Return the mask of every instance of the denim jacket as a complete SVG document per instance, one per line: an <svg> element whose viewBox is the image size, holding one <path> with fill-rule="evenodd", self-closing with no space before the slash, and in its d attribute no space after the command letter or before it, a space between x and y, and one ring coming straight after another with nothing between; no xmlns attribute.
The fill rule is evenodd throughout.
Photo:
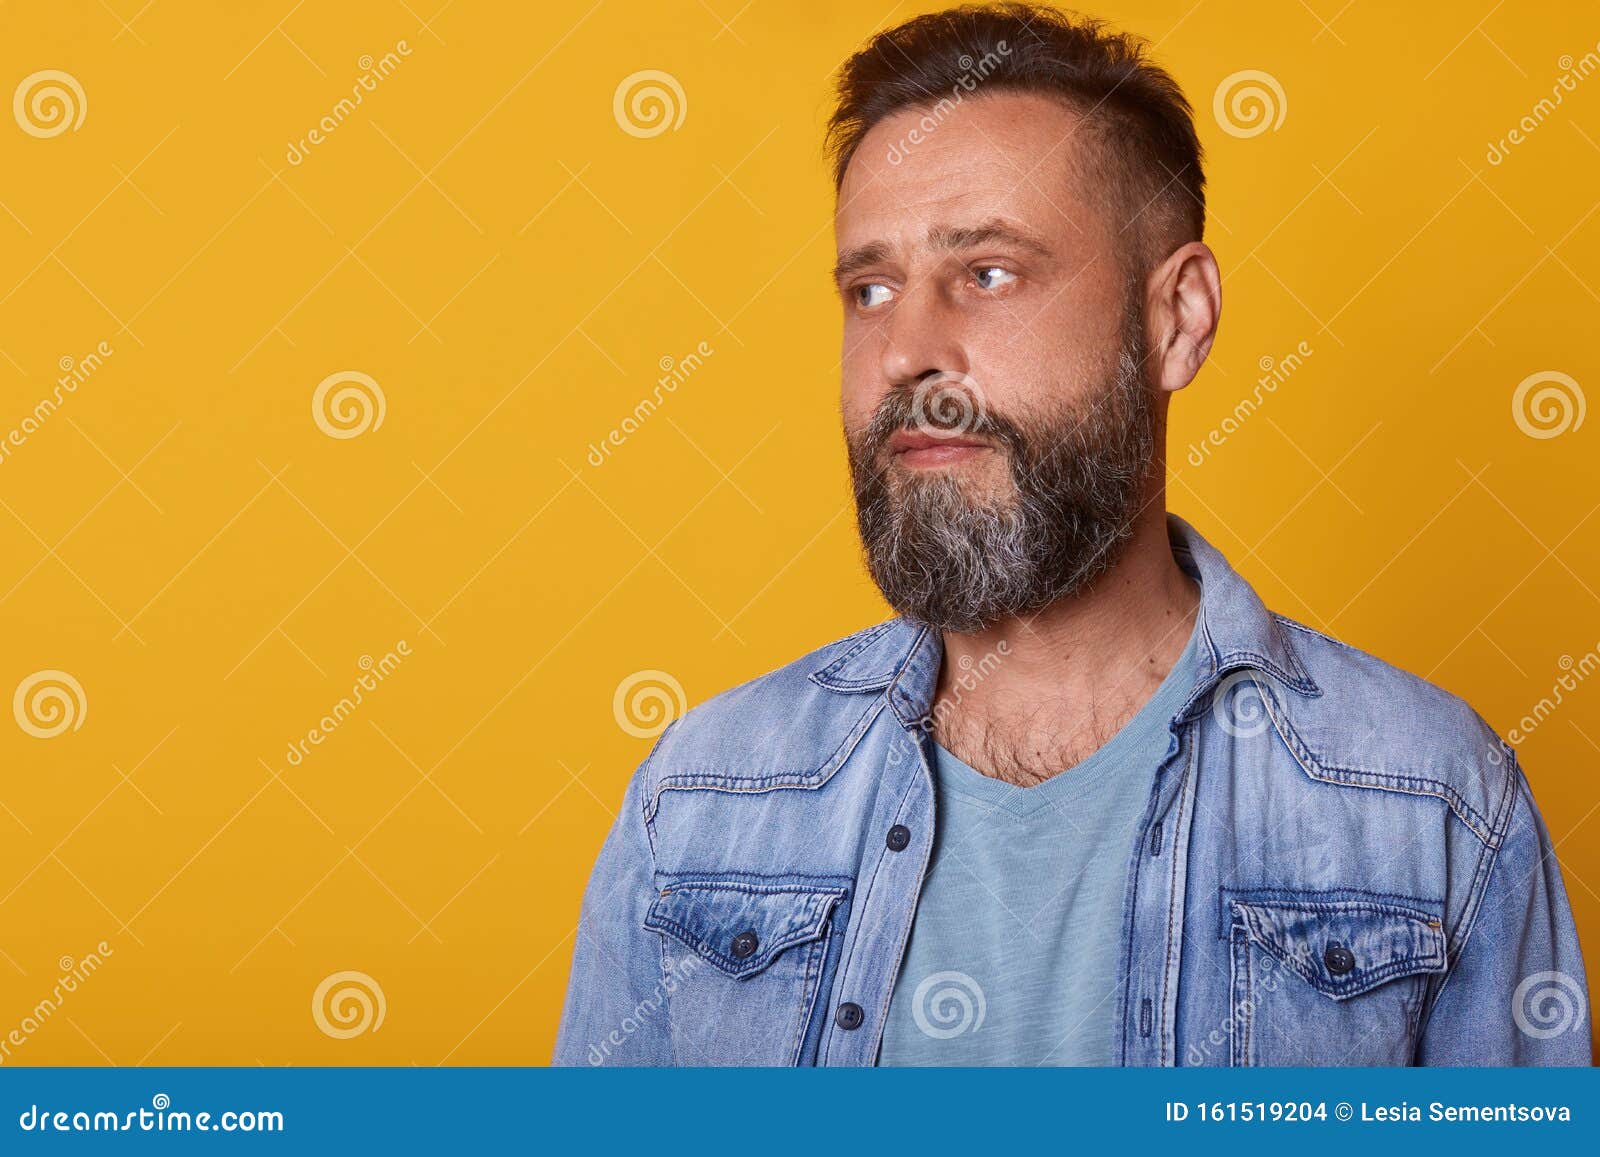
<svg viewBox="0 0 1600 1157"><path fill-rule="evenodd" d="M1168 516L1174 557L1201 584L1199 680L1170 722L1171 739L1128 856L1119 940L1121 991L1102 1011L1115 1019L1118 1062L1127 1065L1588 1065L1590 1050L1584 965L1557 861L1515 754L1461 698L1267 609L1222 555L1179 518ZM942 649L938 632L896 619L860 632L700 705L672 723L634 776L586 892L554 1061L574 1065L874 1065L937 823L927 749Z"/></svg>

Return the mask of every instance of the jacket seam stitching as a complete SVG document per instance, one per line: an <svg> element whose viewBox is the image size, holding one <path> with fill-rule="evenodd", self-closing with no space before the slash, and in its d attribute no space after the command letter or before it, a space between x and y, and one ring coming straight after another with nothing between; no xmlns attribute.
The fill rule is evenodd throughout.
<svg viewBox="0 0 1600 1157"><path fill-rule="evenodd" d="M1397 773L1379 772L1333 764L1324 764L1319 761L1318 766L1325 771L1352 776L1358 781L1378 781L1356 784L1382 790L1387 788L1402 794L1417 794L1430 795L1444 800L1481 841L1488 845L1494 840L1490 821L1468 803L1458 791L1447 783L1426 777L1403 775ZM1434 789L1426 791L1409 791L1400 784L1411 784Z"/></svg>
<svg viewBox="0 0 1600 1157"><path fill-rule="evenodd" d="M1329 983L1300 967L1301 961L1286 958L1276 950L1276 945L1268 938L1259 937L1250 923L1246 921L1233 925L1243 933L1247 941L1281 961L1288 969L1307 983L1316 991L1331 998L1342 999L1365 993L1384 981L1399 976L1440 971L1430 965L1445 965L1448 951L1436 948L1424 956L1415 956L1396 960L1364 971L1357 982L1345 986Z"/></svg>
<svg viewBox="0 0 1600 1157"><path fill-rule="evenodd" d="M885 849L880 849L865 888L857 891L862 917L869 909L873 890L890 853ZM840 959L835 975L841 980L847 975L856 956L865 922L859 918L853 921L857 931L850 939ZM906 807L917 781L914 774L909 780L896 804L893 817L897 822L904 817ZM912 756L921 761L923 756L917 739L902 729L901 735L912 745ZM819 1060L823 1059L824 1052L831 1052L834 1035L830 1028L825 1039L819 1046ZM897 947L902 964L906 940L909 936L910 926L908 922ZM925 845L922 871L925 876L931 854L932 838ZM887 1016L885 1008L883 1020L877 1030L879 1045ZM923 876L918 876L919 888ZM893 988L891 980L891 1001Z"/></svg>
<svg viewBox="0 0 1600 1157"><path fill-rule="evenodd" d="M1499 852L1514 816L1518 784L1523 776L1514 752L1502 742L1501 747L1508 759L1508 773L1499 812L1504 824L1496 824L1495 841L1486 844L1480 855L1467 908L1447 937L1446 946L1447 966L1426 998L1426 1006L1418 1020L1417 1046L1420 1046L1438 1000L1450 981L1475 931L1493 872L1498 863ZM1460 945L1452 951L1450 942L1455 939L1460 932Z"/></svg>
<svg viewBox="0 0 1600 1157"><path fill-rule="evenodd" d="M928 628L923 627L918 632L906 654L898 663L894 672L884 690L884 699L896 716L907 727L919 727L920 719L907 719L900 712L899 707L894 701L894 692L899 689L899 683L923 645L924 640L928 634Z"/></svg>
<svg viewBox="0 0 1600 1157"><path fill-rule="evenodd" d="M1275 709L1276 703L1266 696L1262 697L1278 734L1305 774L1316 781L1338 786L1352 786L1412 795L1423 795L1440 799L1480 841L1489 846L1497 842L1492 832L1481 829L1488 826L1485 819L1452 788L1442 782L1421 777L1398 776L1390 773L1376 773L1354 768L1323 764L1304 743L1288 721L1286 711ZM1403 782L1436 787L1435 791L1414 790L1402 787ZM1343 780L1329 772L1353 778Z"/></svg>
<svg viewBox="0 0 1600 1157"><path fill-rule="evenodd" d="M1174 832L1174 851L1170 858L1166 953L1162 981L1162 1018L1159 1057L1162 1067L1166 1065L1167 1015L1167 987L1174 982L1171 976L1173 943L1174 911L1176 900L1178 866L1180 858L1176 851L1177 831ZM1175 828L1185 829L1184 817L1188 807L1186 791L1197 756L1198 744L1191 744L1184 776L1177 787L1179 811ZM1180 912L1176 917L1181 923L1182 917Z"/></svg>
<svg viewBox="0 0 1600 1157"><path fill-rule="evenodd" d="M817 991L820 987L820 975L825 962L829 937L825 923L823 934L811 942L812 946L807 954L795 1034L789 1053L789 1067L797 1067L815 1006Z"/></svg>
<svg viewBox="0 0 1600 1157"><path fill-rule="evenodd" d="M833 753L819 767L806 771L781 772L763 776L741 777L709 772L675 773L663 776L656 782L650 805L650 815L655 816L662 796L669 790L712 790L738 794L756 794L783 789L812 790L821 786L844 766L883 708L882 702L876 699L851 727Z"/></svg>
<svg viewBox="0 0 1600 1157"><path fill-rule="evenodd" d="M739 873L737 877L699 874L681 877L663 876L666 882L663 892L674 891L686 888L739 891L765 895L792 893L809 896L830 895L841 897L849 890L842 877L809 874L772 876L755 873ZM759 881L769 880L773 883L749 882L749 878ZM810 883L822 884L824 887L809 887Z"/></svg>
<svg viewBox="0 0 1600 1157"><path fill-rule="evenodd" d="M839 679L827 673L847 663L880 639L894 624L894 620L875 625L862 632L858 641L845 653L821 668L812 672L809 677L814 683L829 689L854 690L864 690L883 685L887 677L880 673L855 679Z"/></svg>
<svg viewBox="0 0 1600 1157"><path fill-rule="evenodd" d="M676 724L674 719L655 741L641 768L642 787L640 805L640 819L644 829L650 862L650 881L655 881L659 863L653 804L656 795L651 790L651 763L663 740ZM665 990L664 1004L666 1013L666 1046L669 1057L675 1066L678 1062L678 1053L673 1021L670 990ZM665 986L667 979L666 955L667 947L665 939L658 936L658 950L656 956L658 971L658 983Z"/></svg>
<svg viewBox="0 0 1600 1157"><path fill-rule="evenodd" d="M1425 906L1431 903L1442 903L1421 898L1382 893L1367 893L1349 889L1347 894L1359 894L1362 898L1346 900L1300 900L1304 896L1337 895L1339 890L1296 892L1285 890L1243 890L1223 888L1221 894L1224 901L1224 927L1219 938L1227 938L1227 928L1237 922L1226 919L1233 904L1315 912L1335 912L1364 909L1390 915L1399 915L1426 924L1441 922L1442 915L1431 914ZM1386 904L1382 901L1404 901L1418 907L1403 910L1398 904Z"/></svg>
<svg viewBox="0 0 1600 1157"><path fill-rule="evenodd" d="M818 923L814 913L807 913L805 925L770 945L761 956L747 961L737 961L710 945L703 937L676 919L663 915L647 915L645 926L656 931L670 932L687 946L709 960L732 978L737 979L755 975L766 969L787 949L816 940L823 934L825 922Z"/></svg>

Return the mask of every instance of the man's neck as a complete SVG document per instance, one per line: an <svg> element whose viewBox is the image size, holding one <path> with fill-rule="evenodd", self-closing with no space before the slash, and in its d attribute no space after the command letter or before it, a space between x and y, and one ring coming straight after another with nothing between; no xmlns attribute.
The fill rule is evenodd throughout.
<svg viewBox="0 0 1600 1157"><path fill-rule="evenodd" d="M1174 665L1192 632L1199 603L1198 587L1179 567L1172 555L1162 502L1148 505L1114 565L1089 586L1026 618L1011 618L974 633L944 632L944 657L933 711L934 737L957 757L986 774L1021 786L1031 786L1079 763L1110 739L1148 700Z"/></svg>

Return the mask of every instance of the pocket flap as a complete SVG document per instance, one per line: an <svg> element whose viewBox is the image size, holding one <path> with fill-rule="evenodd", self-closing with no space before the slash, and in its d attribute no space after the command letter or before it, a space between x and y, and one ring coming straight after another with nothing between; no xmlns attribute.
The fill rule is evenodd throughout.
<svg viewBox="0 0 1600 1157"><path fill-rule="evenodd" d="M759 973L787 948L822 937L833 909L848 892L847 883L809 879L803 881L696 878L665 882L646 915L645 926L679 939L730 977L743 978Z"/></svg>
<svg viewBox="0 0 1600 1157"><path fill-rule="evenodd" d="M1372 897L1340 898L1338 893L1314 893L1301 896L1279 893L1268 896L1240 894L1224 895L1236 929L1327 996L1341 1001L1399 977L1445 970L1446 946L1442 923L1442 903Z"/></svg>

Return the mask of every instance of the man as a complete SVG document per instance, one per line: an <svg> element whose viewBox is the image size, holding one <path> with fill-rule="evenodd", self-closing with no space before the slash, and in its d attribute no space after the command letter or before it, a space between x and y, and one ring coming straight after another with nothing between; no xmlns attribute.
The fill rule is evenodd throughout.
<svg viewBox="0 0 1600 1157"><path fill-rule="evenodd" d="M1210 351L1221 305L1218 265L1206 245L1200 150L1184 95L1135 40L1051 10L1007 5L925 15L880 35L844 66L831 138L837 160L837 279L844 311L842 412L867 567L898 616L694 708L664 733L634 778L587 892L556 1060L568 1064L934 1064L1221 1065L1584 1064L1589 1056L1584 969L1558 866L1513 751L1459 698L1266 609L1245 581L1186 523L1164 512L1164 439L1168 398L1192 380Z"/></svg>

